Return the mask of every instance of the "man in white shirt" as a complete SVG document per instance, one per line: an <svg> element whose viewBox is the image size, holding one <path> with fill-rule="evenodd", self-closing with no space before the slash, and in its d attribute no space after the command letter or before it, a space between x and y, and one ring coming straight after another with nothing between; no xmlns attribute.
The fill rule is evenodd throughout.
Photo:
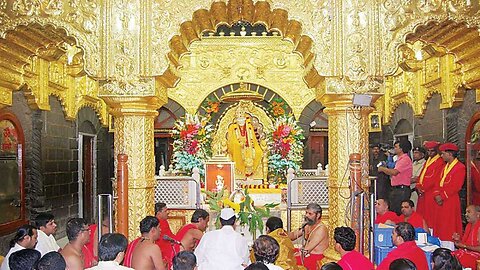
<svg viewBox="0 0 480 270"><path fill-rule="evenodd" d="M33 249L37 242L37 230L33 225L26 224L18 228L16 233L14 237L10 243L10 249L6 256L0 268L0 270L10 270L9 263L9 259L11 254L17 251L28 248Z"/></svg>
<svg viewBox="0 0 480 270"><path fill-rule="evenodd" d="M52 214L48 213L40 213L35 219L35 225L38 229L38 241L35 249L40 252L42 257L47 253L53 251L59 252L60 248L55 239L53 235L57 229L57 225Z"/></svg>
<svg viewBox="0 0 480 270"><path fill-rule="evenodd" d="M99 245L99 252L98 250L99 260L98 265L86 270L129 270L133 268L131 268L120 265L123 260L127 246L128 242L125 236L121 234L117 233L107 233L101 237Z"/></svg>
<svg viewBox="0 0 480 270"><path fill-rule="evenodd" d="M202 237L199 244L195 250L195 254L197 258L198 266L198 270L243 270L249 263L249 253L246 239L239 233L234 230L234 226L236 219L233 209L229 208L223 208L220 214L220 221L222 228L214 231L208 232Z"/></svg>

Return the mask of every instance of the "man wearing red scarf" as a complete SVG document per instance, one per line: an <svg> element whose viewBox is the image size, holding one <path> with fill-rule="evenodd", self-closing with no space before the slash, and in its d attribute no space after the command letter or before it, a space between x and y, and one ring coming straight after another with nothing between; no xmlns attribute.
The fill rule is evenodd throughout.
<svg viewBox="0 0 480 270"><path fill-rule="evenodd" d="M160 202L155 204L155 215L159 222L161 231L159 239L155 243L160 247L163 256L163 260L170 266L173 258L173 250L172 243L162 238L166 235L174 240L177 237L173 234L170 228L168 221L168 209L165 203Z"/></svg>
<svg viewBox="0 0 480 270"><path fill-rule="evenodd" d="M442 172L440 180L435 184L433 193L434 199L436 203L432 209L434 213L433 232L434 235L445 241L450 241L454 233L460 234L462 230L461 214L459 192L463 185L466 173L464 164L463 164L457 159L458 153L458 147L452 143L445 143L439 147L443 159L446 163Z"/></svg>
<svg viewBox="0 0 480 270"><path fill-rule="evenodd" d="M480 258L480 243L479 239L480 233L480 206L471 205L466 208L466 218L468 223L465 229L465 232L460 242L460 234L454 234L453 238L455 245L458 249L452 253L454 255L458 258L462 266L466 268L476 269L477 262Z"/></svg>
<svg viewBox="0 0 480 270"><path fill-rule="evenodd" d="M432 226L434 222L434 212L430 210L436 205L433 194L433 189L436 183L440 181L442 171L445 163L438 153L439 142L433 141L428 141L424 143L424 146L427 151L428 158L417 180L416 188L419 195L418 199L417 204L416 212L423 216L426 222L430 226Z"/></svg>

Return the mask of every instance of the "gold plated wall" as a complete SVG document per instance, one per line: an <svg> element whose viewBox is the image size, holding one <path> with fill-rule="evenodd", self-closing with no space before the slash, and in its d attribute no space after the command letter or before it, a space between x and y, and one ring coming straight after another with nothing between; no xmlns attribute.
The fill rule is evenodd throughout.
<svg viewBox="0 0 480 270"><path fill-rule="evenodd" d="M329 118L329 212L328 227L330 240L329 247L325 255L328 259L339 259L339 255L334 249L335 242L333 239L334 228L340 226L349 226L351 217L349 213L349 201L352 195L349 186L352 184L360 185L363 189L368 189L368 115L372 109L370 108L354 108L352 102L351 96L345 95L324 95L319 97L321 102L326 106L325 112ZM362 179L361 183L350 183L349 174L349 155L352 153L360 153L362 162Z"/></svg>
<svg viewBox="0 0 480 270"><path fill-rule="evenodd" d="M461 65L456 63L454 55L446 52L443 48L425 44L419 41L417 43L404 45L399 48L399 68L395 74L386 78L385 85L385 94L384 99L378 101L376 106L379 111L383 111L384 121L386 123L390 122L392 116L398 106L402 103L409 104L413 109L415 116L423 116L427 104L430 97L435 93L440 94L442 99L439 109L445 109L461 104L465 92L464 79L464 74Z"/></svg>
<svg viewBox="0 0 480 270"><path fill-rule="evenodd" d="M292 109L297 119L303 110L315 97L315 92L307 87L303 79L305 71L302 58L299 54L294 52L294 44L288 40L284 40L280 37L249 37L210 37L194 42L190 45L190 53L183 56L179 59L179 67L174 71L181 79L177 86L168 90L168 96L177 102L189 112L194 113L209 94L213 91L224 86L242 81L260 85L272 89L284 99ZM195 98L190 97L195 93Z"/></svg>
<svg viewBox="0 0 480 270"><path fill-rule="evenodd" d="M148 215L154 215L154 187L155 183L154 174L154 138L153 140L154 119L157 114L156 108L161 106L157 98L153 97L132 97L110 96L104 98L112 108L110 112L114 117L115 140L114 145L115 156L121 153L128 155L128 173L129 177L128 182L129 214L129 238L131 240L139 236L139 224L142 219Z"/></svg>

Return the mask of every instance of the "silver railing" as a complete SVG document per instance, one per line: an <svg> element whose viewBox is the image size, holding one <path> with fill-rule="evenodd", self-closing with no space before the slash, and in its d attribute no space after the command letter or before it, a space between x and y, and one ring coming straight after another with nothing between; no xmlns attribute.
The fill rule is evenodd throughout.
<svg viewBox="0 0 480 270"><path fill-rule="evenodd" d="M104 217L104 213L103 208L104 199L106 199L107 207L107 211L106 213L108 218L109 224L109 229L108 233L112 233L113 231L113 198L112 194L98 194L97 198L98 204L98 213L97 228L98 242L99 244L102 236L102 229Z"/></svg>
<svg viewBox="0 0 480 270"><path fill-rule="evenodd" d="M154 197L155 203L160 202L166 203L169 208L180 209L199 209L201 205L200 183L192 177L182 176L155 176L156 182Z"/></svg>
<svg viewBox="0 0 480 270"><path fill-rule="evenodd" d="M303 176L299 177L296 177L288 181L287 188L287 230L290 231L291 229L291 214L292 210L301 209L305 209L308 204L313 203L317 203L323 208L328 208L329 204L328 185L328 177L324 176Z"/></svg>

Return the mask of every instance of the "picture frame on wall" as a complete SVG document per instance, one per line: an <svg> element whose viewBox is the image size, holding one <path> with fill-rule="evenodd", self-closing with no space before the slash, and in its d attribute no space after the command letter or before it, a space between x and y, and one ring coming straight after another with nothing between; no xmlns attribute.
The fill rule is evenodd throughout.
<svg viewBox="0 0 480 270"><path fill-rule="evenodd" d="M369 132L381 132L382 130L382 125L381 114L379 113L371 113L369 116Z"/></svg>

